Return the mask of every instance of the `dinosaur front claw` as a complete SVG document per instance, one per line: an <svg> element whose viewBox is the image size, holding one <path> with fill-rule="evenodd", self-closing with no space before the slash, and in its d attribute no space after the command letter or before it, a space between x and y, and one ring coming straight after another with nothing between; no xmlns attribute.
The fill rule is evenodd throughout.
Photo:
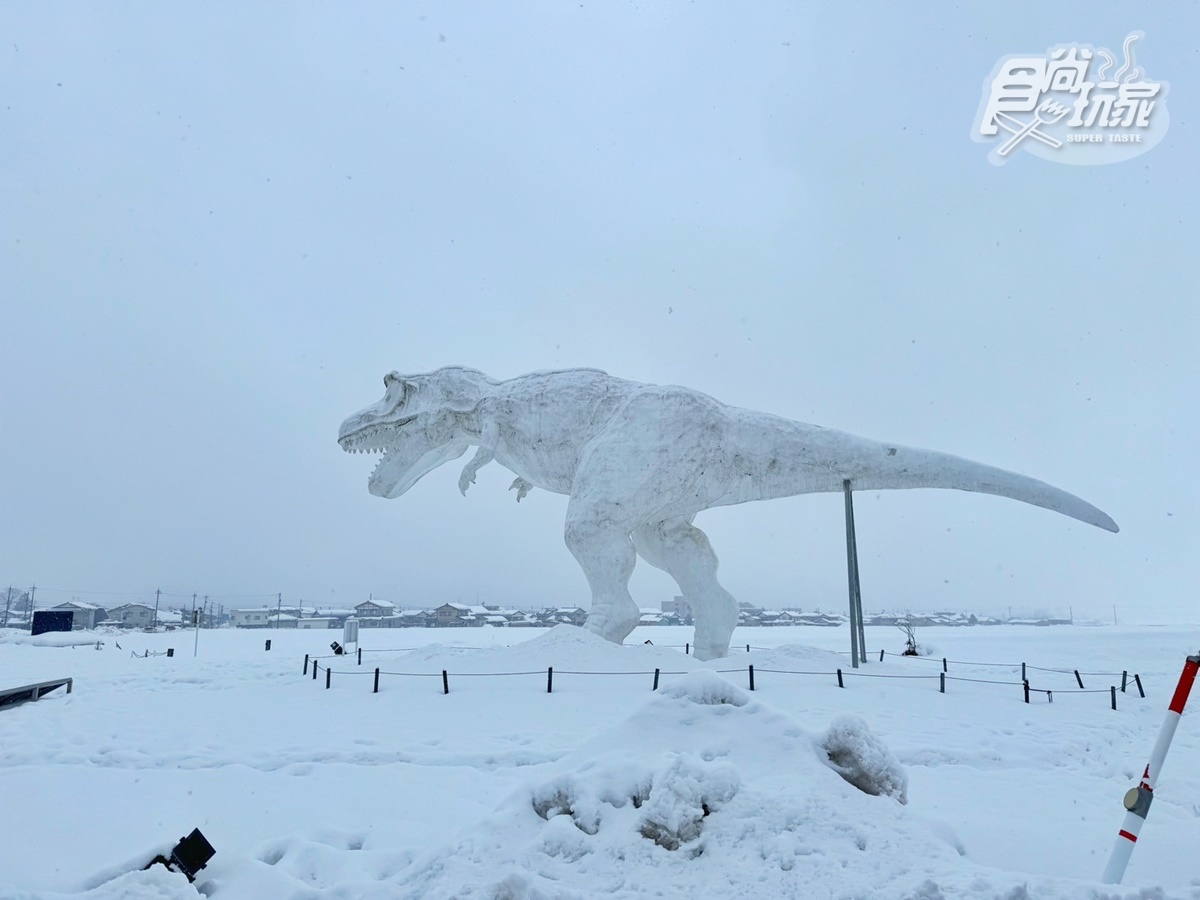
<svg viewBox="0 0 1200 900"><path fill-rule="evenodd" d="M475 483L475 474L468 468L461 473L458 483L459 491L465 496L470 485Z"/></svg>
<svg viewBox="0 0 1200 900"><path fill-rule="evenodd" d="M533 489L533 485L522 478L518 477L511 484L509 490L517 489L517 502L519 502Z"/></svg>

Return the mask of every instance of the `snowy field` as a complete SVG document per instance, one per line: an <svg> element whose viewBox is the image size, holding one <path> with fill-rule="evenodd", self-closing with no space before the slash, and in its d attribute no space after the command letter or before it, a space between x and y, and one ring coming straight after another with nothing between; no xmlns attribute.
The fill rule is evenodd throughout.
<svg viewBox="0 0 1200 900"><path fill-rule="evenodd" d="M1122 817L1121 797L1145 765L1186 655L1200 650L1200 627L1008 627L918 630L938 661L899 659L904 637L895 629L868 629L869 675L922 675L926 678L853 677L845 628L752 629L735 633L733 657L705 664L682 653L691 629L641 629L621 648L566 626L551 630L363 630L363 661L331 658L331 686L301 673L305 654L324 655L340 631L203 631L193 658L193 634L0 635L0 686L73 676L75 690L0 711L0 897L28 897L399 898L776 897L817 898L1200 898L1200 720L1194 710L1183 717L1123 887L1098 884ZM819 749L834 723L853 737L862 733L858 716L908 773L907 800L865 794L842 779ZM179 874L137 866L198 826L218 851L193 887ZM1125 670L1139 673L1148 696L1140 700L1132 682L1113 712L1107 690ZM1023 703L1019 663L1067 672L1029 671L1035 694ZM937 680L942 656L950 659L945 695ZM393 674L372 694L374 667ZM1076 667L1090 691L1074 694ZM747 691L749 664L755 665L756 691ZM175 656L133 657L173 647ZM660 691L651 692L654 668L661 669Z"/></svg>

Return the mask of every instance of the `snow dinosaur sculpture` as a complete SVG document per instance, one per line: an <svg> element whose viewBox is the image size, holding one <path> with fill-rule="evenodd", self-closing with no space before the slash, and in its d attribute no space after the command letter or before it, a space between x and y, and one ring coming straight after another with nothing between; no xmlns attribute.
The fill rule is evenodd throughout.
<svg viewBox="0 0 1200 900"><path fill-rule="evenodd" d="M636 556L672 575L695 612L695 655L702 660L725 656L737 621L737 602L716 580L718 561L704 533L691 523L700 511L713 507L815 492L842 492L845 478L857 489L945 488L995 494L1043 507L1116 533L1113 519L1086 502L1045 482L947 454L883 443L754 411L727 406L696 390L626 381L592 369L539 372L501 382L465 367L446 367L424 375L385 375L385 398L343 422L338 440L345 451L383 453L368 482L370 493L389 499L399 497L429 472L476 446L476 453L463 469L458 488L465 493L480 468L494 459L519 477L511 484L519 500L534 486L570 496L565 525L565 543L584 571L593 596L587 629L619 644L639 623L640 611L627 589Z"/></svg>

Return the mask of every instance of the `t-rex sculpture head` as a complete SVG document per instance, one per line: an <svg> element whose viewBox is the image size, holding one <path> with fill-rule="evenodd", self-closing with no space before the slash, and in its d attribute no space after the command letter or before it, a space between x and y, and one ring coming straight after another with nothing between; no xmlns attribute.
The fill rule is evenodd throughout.
<svg viewBox="0 0 1200 900"><path fill-rule="evenodd" d="M460 418L473 410L493 381L479 371L462 367L445 367L427 374L403 375L393 371L384 377L385 394L382 400L346 419L340 427L338 442L346 452L383 453L382 457L371 474L368 483L370 493L388 499L399 497L426 474L446 462L462 455L470 444L462 429Z"/></svg>

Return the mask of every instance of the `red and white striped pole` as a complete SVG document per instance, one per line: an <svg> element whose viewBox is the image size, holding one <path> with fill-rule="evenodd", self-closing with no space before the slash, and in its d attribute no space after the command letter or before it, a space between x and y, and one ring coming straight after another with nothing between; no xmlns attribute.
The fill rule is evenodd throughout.
<svg viewBox="0 0 1200 900"><path fill-rule="evenodd" d="M1126 793L1123 802L1127 811L1115 845L1103 875L1102 882L1109 884L1120 884L1153 798L1153 791L1162 767L1168 748L1172 740L1200 666L1200 654L1188 657L1148 764L1139 785Z"/></svg>

